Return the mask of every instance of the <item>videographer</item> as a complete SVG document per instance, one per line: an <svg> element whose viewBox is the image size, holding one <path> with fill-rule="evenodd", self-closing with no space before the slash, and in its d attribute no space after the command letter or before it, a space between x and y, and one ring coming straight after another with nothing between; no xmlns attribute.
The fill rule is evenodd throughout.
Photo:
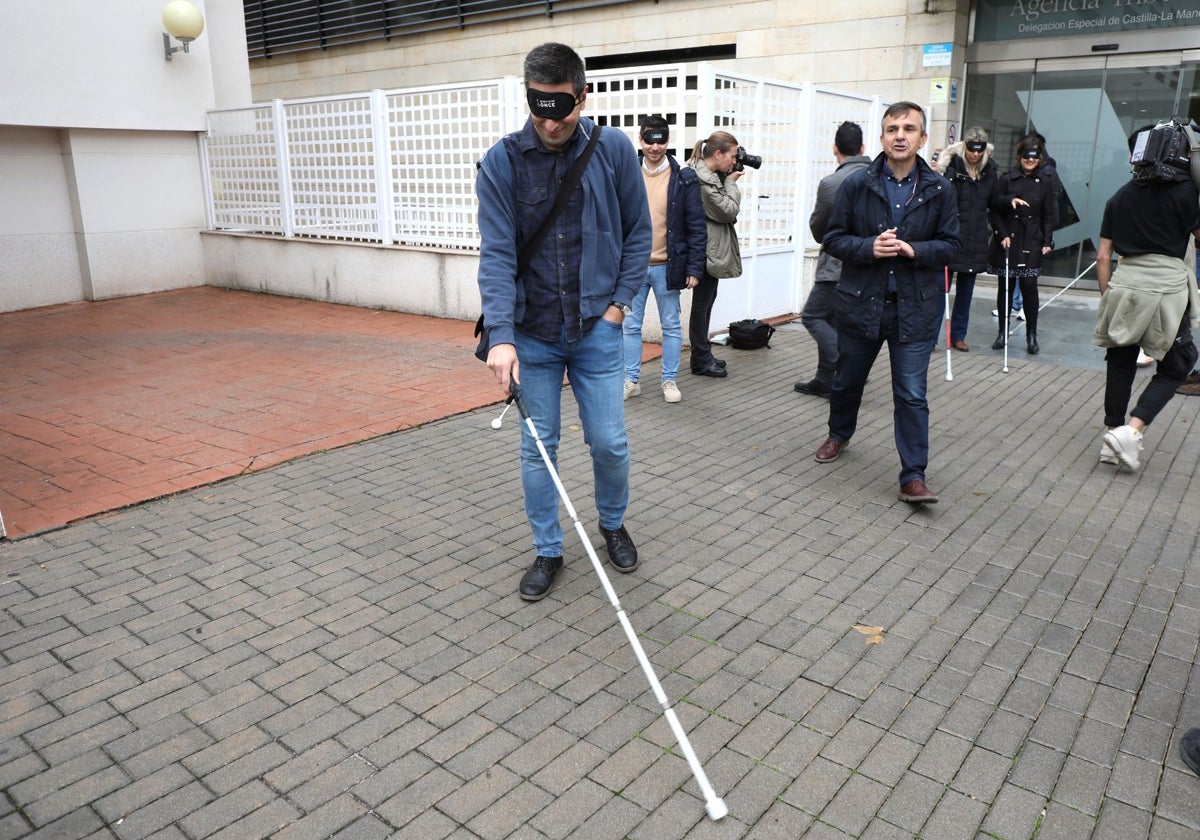
<svg viewBox="0 0 1200 840"><path fill-rule="evenodd" d="M1192 267L1185 260L1189 234L1200 237L1200 192L1189 171L1194 152L1188 146L1198 140L1196 133L1174 120L1129 138L1134 165L1133 179L1121 187L1106 204L1102 218L1097 259L1097 280L1102 294L1094 336L1095 344L1108 348L1104 404L1105 426L1100 461L1139 469L1143 432L1170 400L1196 364L1198 352L1192 338L1190 321L1200 314L1200 300ZM1127 425L1125 417L1136 371L1139 348L1158 362L1154 375L1137 400ZM1114 253L1120 257L1115 271L1111 265ZM1134 151L1140 138L1145 147Z"/></svg>
<svg viewBox="0 0 1200 840"><path fill-rule="evenodd" d="M737 183L744 171L738 163L739 158L756 169L762 159L747 155L741 150L735 137L724 131L716 131L705 140L696 143L688 165L696 171L699 180L707 230L706 268L693 292L690 314L689 341L691 348L691 372L695 375L723 378L727 376L725 362L714 357L709 339L711 314L717 296L719 279L738 277L742 272L740 248L735 226L740 207L741 195Z"/></svg>

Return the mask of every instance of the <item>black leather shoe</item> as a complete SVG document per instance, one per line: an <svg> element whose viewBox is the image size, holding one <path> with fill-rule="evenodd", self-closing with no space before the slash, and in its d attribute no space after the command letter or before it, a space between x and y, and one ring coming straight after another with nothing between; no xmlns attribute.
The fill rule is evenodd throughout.
<svg viewBox="0 0 1200 840"><path fill-rule="evenodd" d="M1002 331L991 345L991 349L996 350L1002 350L1005 345L1005 339L1006 337L1003 331Z"/></svg>
<svg viewBox="0 0 1200 840"><path fill-rule="evenodd" d="M797 382L794 386L794 391L803 394L821 397L828 399L831 393L830 387L816 380L812 380L807 382Z"/></svg>
<svg viewBox="0 0 1200 840"><path fill-rule="evenodd" d="M712 362L718 367L724 369L728 366L726 360L714 357Z"/></svg>
<svg viewBox="0 0 1200 840"><path fill-rule="evenodd" d="M537 601L543 599L548 594L552 587L556 576L562 567L562 557L547 557L538 555L530 568L522 577L519 588L520 599L527 601Z"/></svg>
<svg viewBox="0 0 1200 840"><path fill-rule="evenodd" d="M715 359L710 361L702 367L692 367L691 371L693 375L706 376L717 378L723 378L727 377L727 370L723 367L719 366Z"/></svg>
<svg viewBox="0 0 1200 840"><path fill-rule="evenodd" d="M1027 332L1027 353L1034 356L1040 352L1040 348L1038 344L1036 332Z"/></svg>
<svg viewBox="0 0 1200 840"><path fill-rule="evenodd" d="M624 525L615 530L610 530L600 527L600 532L605 541L610 560L615 568L621 572L630 572L637 568L639 563L637 550Z"/></svg>
<svg viewBox="0 0 1200 840"><path fill-rule="evenodd" d="M1200 727L1188 731L1181 739L1179 748L1181 757L1188 768L1200 776Z"/></svg>

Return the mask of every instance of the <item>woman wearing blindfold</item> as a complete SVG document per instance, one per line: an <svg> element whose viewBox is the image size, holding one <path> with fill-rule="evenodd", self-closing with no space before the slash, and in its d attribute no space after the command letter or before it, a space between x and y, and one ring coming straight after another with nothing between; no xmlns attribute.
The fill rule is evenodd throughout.
<svg viewBox="0 0 1200 840"><path fill-rule="evenodd" d="M963 352L970 350L966 342L972 296L978 272L987 271L991 226L989 222L989 203L1000 182L998 166L991 158L994 148L988 141L988 134L981 127L973 127L964 132L964 140L946 147L938 159L938 170L955 186L962 247L948 268L956 273L955 295L951 318L950 338L953 348Z"/></svg>
<svg viewBox="0 0 1200 840"><path fill-rule="evenodd" d="M1037 339L1038 321L1038 282L1044 257L1053 250L1053 234L1057 219L1057 180L1053 171L1047 169L1047 158L1044 146L1036 135L1028 135L1017 143L1014 166L1000 178L1000 184L991 201L991 223L996 233L989 257L992 272L1002 279L998 288L997 304L1000 320L998 335L992 349L1003 349L1007 337L1014 285L1019 285L1024 301L1023 308L1026 318L1027 353L1034 354L1040 352Z"/></svg>

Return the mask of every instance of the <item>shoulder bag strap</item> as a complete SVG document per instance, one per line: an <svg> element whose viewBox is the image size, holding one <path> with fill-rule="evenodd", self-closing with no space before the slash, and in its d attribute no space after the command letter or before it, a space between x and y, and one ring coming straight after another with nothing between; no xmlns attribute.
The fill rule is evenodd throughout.
<svg viewBox="0 0 1200 840"><path fill-rule="evenodd" d="M518 276L524 272L563 210L573 191L580 181L599 138L601 126L596 124L591 138L576 160L572 168L560 184L555 201L548 215L541 226L522 248L519 255L517 270Z"/></svg>

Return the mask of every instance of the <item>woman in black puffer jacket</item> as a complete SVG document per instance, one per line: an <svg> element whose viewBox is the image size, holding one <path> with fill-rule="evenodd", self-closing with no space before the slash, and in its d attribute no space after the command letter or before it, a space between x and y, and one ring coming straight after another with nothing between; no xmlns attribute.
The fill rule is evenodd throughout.
<svg viewBox="0 0 1200 840"><path fill-rule="evenodd" d="M998 166L991 158L995 148L988 141L988 134L981 127L971 127L965 132L963 140L945 148L938 157L937 168L955 187L962 247L948 268L956 273L955 294L951 317L950 340L953 348L966 352L969 348L966 342L972 296L977 274L988 270L988 252L991 233L989 218L990 201L1000 182Z"/></svg>
<svg viewBox="0 0 1200 840"><path fill-rule="evenodd" d="M1023 307L1026 317L1027 350L1031 355L1039 352L1037 337L1039 305L1037 283L1044 256L1053 250L1053 234L1057 219L1057 179L1053 173L1045 171L1047 159L1044 149L1035 135L1028 135L1017 144L1015 166L1001 177L999 186L991 201L991 223L995 233L989 256L991 271L999 277L997 304L1000 319L999 332L992 349L1002 349L1007 338L1013 285L1019 283L1024 302ZM1005 274L1007 248L1007 279Z"/></svg>

